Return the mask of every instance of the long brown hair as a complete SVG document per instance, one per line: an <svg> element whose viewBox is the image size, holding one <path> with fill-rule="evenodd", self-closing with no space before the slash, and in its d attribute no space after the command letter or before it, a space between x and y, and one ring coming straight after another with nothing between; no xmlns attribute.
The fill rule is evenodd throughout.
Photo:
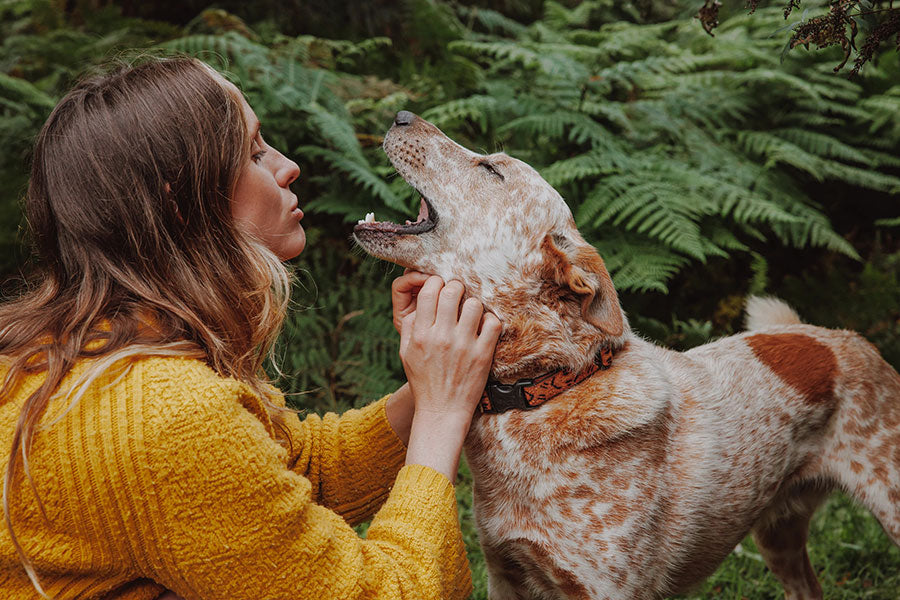
<svg viewBox="0 0 900 600"><path fill-rule="evenodd" d="M240 170L250 157L250 139L240 102L203 63L191 58L145 59L140 65L120 66L81 82L58 103L36 139L25 209L37 260L35 273L19 297L0 306L0 358L10 366L0 390L0 404L10 400L18 382L28 373L46 373L43 383L25 401L18 418L4 481L3 500L7 527L34 586L43 594L31 564L12 532L9 502L16 466L21 463L30 484L27 454L41 417L75 362L89 360L93 366L65 393L74 404L91 381L125 357L172 354L202 358L216 373L245 381L266 400L268 391L262 365L282 324L289 297L289 273L273 253L236 227L231 215L231 198Z"/></svg>

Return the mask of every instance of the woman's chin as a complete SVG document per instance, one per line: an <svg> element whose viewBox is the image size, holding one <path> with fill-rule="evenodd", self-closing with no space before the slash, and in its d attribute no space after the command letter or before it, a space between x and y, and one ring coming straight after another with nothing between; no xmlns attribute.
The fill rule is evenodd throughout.
<svg viewBox="0 0 900 600"><path fill-rule="evenodd" d="M284 262L288 261L300 255L305 248L306 242L305 233L301 227L299 233L291 238L289 242L285 243L281 247L277 249L276 253L281 261Z"/></svg>

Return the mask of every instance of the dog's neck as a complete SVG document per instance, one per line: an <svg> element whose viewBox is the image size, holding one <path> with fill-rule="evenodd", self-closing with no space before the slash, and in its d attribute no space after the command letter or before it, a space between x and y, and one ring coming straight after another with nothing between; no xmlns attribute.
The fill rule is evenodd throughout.
<svg viewBox="0 0 900 600"><path fill-rule="evenodd" d="M623 313L624 330L621 335L613 337L604 334L598 328L584 320L577 299L553 297L538 290L524 290L505 289L484 301L486 305L501 319L503 329L496 348L491 376L502 383L511 383L524 378L533 378L557 369L580 371L591 363L601 346L607 345L614 353L623 347L630 330Z"/></svg>

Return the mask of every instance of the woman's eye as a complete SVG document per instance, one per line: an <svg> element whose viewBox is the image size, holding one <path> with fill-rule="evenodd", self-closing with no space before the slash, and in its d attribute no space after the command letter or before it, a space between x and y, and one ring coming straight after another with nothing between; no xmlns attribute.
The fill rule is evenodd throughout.
<svg viewBox="0 0 900 600"><path fill-rule="evenodd" d="M266 153L266 150L260 150L259 152L253 153L251 157L254 162L259 163L262 158Z"/></svg>

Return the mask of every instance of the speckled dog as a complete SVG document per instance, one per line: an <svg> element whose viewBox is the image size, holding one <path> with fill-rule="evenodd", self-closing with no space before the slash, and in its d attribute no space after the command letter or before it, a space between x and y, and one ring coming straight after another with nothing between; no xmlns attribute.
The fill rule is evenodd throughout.
<svg viewBox="0 0 900 600"><path fill-rule="evenodd" d="M710 574L749 531L791 600L823 597L805 550L809 518L833 487L845 490L874 514L894 543L900 543L900 377L860 335L801 324L795 313L779 301L756 299L749 304L748 332L680 353L663 349L632 334L602 259L582 238L563 199L529 166L504 154L479 155L460 147L429 123L408 112L400 112L383 145L397 171L424 196L418 221L404 225L376 222L371 214L354 229L357 241L371 254L407 267L464 281L467 291L500 317L504 325L491 376L500 382L482 401L487 412L475 418L465 448L475 482L476 519L488 567L490 596L495 600L568 598L626 599L660 598L689 588Z"/></svg>

